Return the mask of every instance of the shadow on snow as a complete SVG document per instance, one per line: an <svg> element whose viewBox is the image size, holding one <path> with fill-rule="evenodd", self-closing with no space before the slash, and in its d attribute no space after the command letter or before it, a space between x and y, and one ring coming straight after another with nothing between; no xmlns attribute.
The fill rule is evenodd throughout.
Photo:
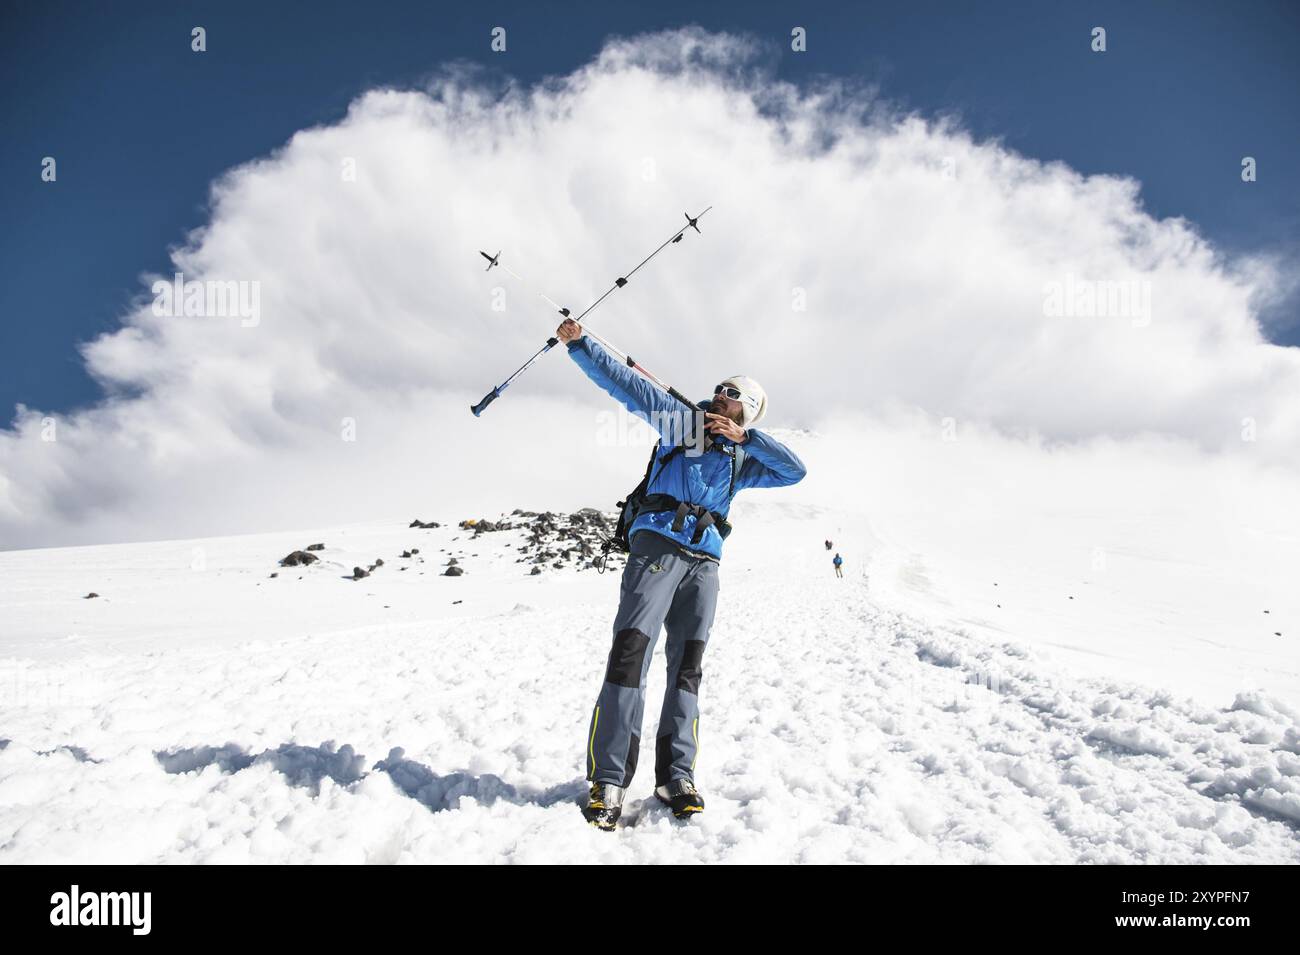
<svg viewBox="0 0 1300 955"><path fill-rule="evenodd" d="M352 786L373 772L386 772L400 791L435 812L457 808L461 797L467 797L482 805L490 805L499 801L520 805L550 806L564 801L579 802L585 793L585 784L579 780L540 790L512 786L493 774L474 775L462 772L439 775L423 763L406 758L402 748L395 747L367 773L364 768L366 760L347 743L337 749L331 740L317 747L289 743L254 754L231 742L219 747L201 746L154 752L166 773L179 774L199 770L214 764L224 773L235 773L257 763L268 763L287 778L290 785L308 789L314 796L319 794L321 781L326 777L345 787Z"/></svg>

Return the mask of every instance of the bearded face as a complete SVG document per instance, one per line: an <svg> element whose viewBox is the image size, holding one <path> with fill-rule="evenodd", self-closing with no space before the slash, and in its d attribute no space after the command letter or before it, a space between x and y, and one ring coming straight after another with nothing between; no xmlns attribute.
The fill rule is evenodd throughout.
<svg viewBox="0 0 1300 955"><path fill-rule="evenodd" d="M710 405L710 412L723 415L729 418L737 424L743 426L743 414L741 402L727 397L721 394L715 394Z"/></svg>

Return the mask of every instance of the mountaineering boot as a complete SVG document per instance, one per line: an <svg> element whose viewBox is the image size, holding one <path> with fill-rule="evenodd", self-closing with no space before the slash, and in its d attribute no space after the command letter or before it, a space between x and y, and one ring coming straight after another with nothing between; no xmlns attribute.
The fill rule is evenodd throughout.
<svg viewBox="0 0 1300 955"><path fill-rule="evenodd" d="M683 819L704 810L704 802L694 785L689 779L681 778L672 780L665 785L656 787L655 794L658 799L668 805L676 818Z"/></svg>
<svg viewBox="0 0 1300 955"><path fill-rule="evenodd" d="M610 784L597 781L591 784L587 805L583 809L583 816L591 825L606 831L613 831L621 814L626 789Z"/></svg>

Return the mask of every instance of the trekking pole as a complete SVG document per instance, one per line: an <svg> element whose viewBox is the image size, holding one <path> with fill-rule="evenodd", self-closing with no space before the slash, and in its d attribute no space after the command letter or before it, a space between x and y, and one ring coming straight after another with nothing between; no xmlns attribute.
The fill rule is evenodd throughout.
<svg viewBox="0 0 1300 955"><path fill-rule="evenodd" d="M650 371L625 352L587 326L582 326L583 332L601 344L604 348L666 393L683 404L693 409L694 405L683 394ZM542 349L531 357L528 362L507 379L496 391L502 389L525 368L552 347L559 342L553 336ZM555 308L559 314L569 318L568 310L560 306L542 292L537 295ZM524 278L503 264L497 263L526 288L528 284Z"/></svg>
<svg viewBox="0 0 1300 955"><path fill-rule="evenodd" d="M697 222L713 207L709 206L694 217L685 212L686 223L625 275L617 278L613 285L574 318L569 311L545 295L538 294L557 310L565 318L572 318L577 323L593 311L613 292L627 285L630 278L667 246L680 241L688 227L699 231ZM558 338L550 337L544 345L513 373L500 384L496 386L478 403L470 407L476 418L517 378L544 354L558 343ZM593 334L594 338L621 357L632 367L662 388L673 397L693 408L692 404L676 390L660 381L625 354L615 349L601 338ZM479 252L488 262L487 271L499 265L521 282L521 277L500 263L500 251L494 256Z"/></svg>

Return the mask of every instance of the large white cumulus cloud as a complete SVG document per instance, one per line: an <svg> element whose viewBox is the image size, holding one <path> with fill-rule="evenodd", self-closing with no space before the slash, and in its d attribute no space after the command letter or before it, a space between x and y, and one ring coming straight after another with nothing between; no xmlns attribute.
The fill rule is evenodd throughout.
<svg viewBox="0 0 1300 955"><path fill-rule="evenodd" d="M640 452L597 454L594 409L608 406L562 355L546 357L479 421L466 408L541 343L555 323L541 301L506 283L505 312L491 309L501 273L484 274L476 250L497 251L539 289L573 307L582 306L676 227L682 212L714 204L700 235L672 247L597 312L592 325L689 393L738 371L761 379L772 398L771 424L816 427L831 410L871 413L903 406L1051 441L1163 433L1213 453L1248 454L1285 468L1300 462L1300 354L1263 341L1253 307L1276 292L1279 276L1261 263L1225 260L1183 220L1156 220L1143 211L1138 183L1121 177L1088 177L969 138L956 123L895 114L867 93L833 84L797 88L772 79L761 52L746 40L692 30L610 42L592 64L528 90L494 84L469 68L446 70L423 91L374 90L358 98L340 123L299 132L277 154L234 169L213 186L210 221L173 254L186 279L259 282L260 323L245 328L238 318L156 317L147 293L118 329L83 346L85 362L107 391L101 404L49 423L41 410L22 408L0 439L0 547L241 531L436 511L479 495L509 504L602 503L572 488L588 478L620 485ZM1046 314L1046 289L1065 282L1147 283L1150 312L1135 317ZM344 418L356 421L356 441L341 440Z"/></svg>

